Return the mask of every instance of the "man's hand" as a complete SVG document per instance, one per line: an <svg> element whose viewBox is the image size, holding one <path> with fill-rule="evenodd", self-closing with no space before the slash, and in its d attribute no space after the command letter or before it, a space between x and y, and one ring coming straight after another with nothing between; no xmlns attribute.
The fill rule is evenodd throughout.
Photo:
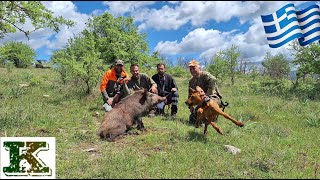
<svg viewBox="0 0 320 180"><path fill-rule="evenodd" d="M153 86L148 90L152 93L157 93L157 87L155 86Z"/></svg>
<svg viewBox="0 0 320 180"><path fill-rule="evenodd" d="M172 87L171 92L176 92L177 90L177 88L173 88Z"/></svg>
<svg viewBox="0 0 320 180"><path fill-rule="evenodd" d="M127 84L129 80L130 82L131 78L132 77L127 77L123 80L125 81L123 82Z"/></svg>
<svg viewBox="0 0 320 180"><path fill-rule="evenodd" d="M113 99L111 98L110 97L107 101L107 103L111 106L113 102Z"/></svg>

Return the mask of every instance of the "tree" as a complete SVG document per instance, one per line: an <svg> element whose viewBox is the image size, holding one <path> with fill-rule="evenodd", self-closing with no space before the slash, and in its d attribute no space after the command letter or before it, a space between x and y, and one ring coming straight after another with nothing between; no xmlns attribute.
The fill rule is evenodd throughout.
<svg viewBox="0 0 320 180"><path fill-rule="evenodd" d="M91 19L89 19L88 26L88 31L93 32L97 42L96 46L101 54L101 59L103 59L104 63L112 63L115 58L120 58L126 63L135 63L144 64L148 62L150 56L147 55L148 49L146 41L146 35L138 33L138 28L134 25L132 17L123 17L121 16L117 18L113 17L110 13L106 13L99 16L94 17Z"/></svg>
<svg viewBox="0 0 320 180"><path fill-rule="evenodd" d="M5 34L10 33L14 33L17 29L25 34L25 36L29 38L29 34L41 28L49 27L58 33L60 24L65 24L69 27L74 25L74 21L64 19L62 16L57 17L53 17L53 13L49 10L39 1L0 1L0 38L3 38ZM23 29L22 25L26 23L27 20L30 20L34 28L33 30L27 30Z"/></svg>
<svg viewBox="0 0 320 180"><path fill-rule="evenodd" d="M278 54L274 56L272 56L270 52L267 52L263 62L262 61L262 66L266 69L266 73L273 78L283 78L288 76L290 71L290 66L288 61L283 54Z"/></svg>
<svg viewBox="0 0 320 180"><path fill-rule="evenodd" d="M229 76L231 79L232 86L234 83L235 72L236 70L237 64L237 60L240 56L240 52L238 48L239 47L232 44L232 46L231 47L226 49L223 53L224 54L224 58L227 60L229 68Z"/></svg>
<svg viewBox="0 0 320 180"><path fill-rule="evenodd" d="M1 48L2 50L0 55L2 64L4 64L7 62L5 61L11 62L18 68L25 68L31 65L35 60L36 54L35 50L28 45L21 42L11 42L7 43L7 41Z"/></svg>
<svg viewBox="0 0 320 180"><path fill-rule="evenodd" d="M245 74L246 74L246 72L248 64L248 60L244 58L241 58L239 61L239 72Z"/></svg>
<svg viewBox="0 0 320 180"><path fill-rule="evenodd" d="M298 42L299 41L294 41L294 42L290 44L290 49L296 52L294 54L295 58L292 62L293 64L298 66L297 73L297 78L301 77L305 77L308 74L312 75L316 74L320 75L320 47L318 43L311 43L310 45L306 46L300 46Z"/></svg>
<svg viewBox="0 0 320 180"><path fill-rule="evenodd" d="M55 51L51 59L53 63L57 65L57 70L61 75L63 81L65 82L69 81L78 82L84 82L80 84L85 88L86 94L91 94L93 88L96 86L100 79L99 78L103 72L102 72L101 68L102 64L102 60L100 58L100 52L97 51L96 46L96 42L93 34L87 31L83 31L80 35L76 36L68 41L66 48L59 51Z"/></svg>
<svg viewBox="0 0 320 180"><path fill-rule="evenodd" d="M231 47L226 49L219 52L213 57L214 59L215 60L211 62L215 65L210 67L212 72L217 71L218 75L222 77L223 77L224 74L226 74L230 77L232 85L234 84L234 79L236 71L236 68L238 64L238 59L240 56L240 52L237 46L233 45ZM227 67L225 67L227 64L228 70L224 69Z"/></svg>
<svg viewBox="0 0 320 180"><path fill-rule="evenodd" d="M68 43L64 49L55 52L52 57L52 61L56 64L57 70L61 75L62 80L65 82L69 81L80 82L78 81L84 82L87 94L91 94L91 90L99 81L104 69L102 64L113 64L115 58L119 58L123 60L127 63L135 63L144 64L151 59L156 59L147 55L147 44L145 40L145 36L139 33L137 28L133 23L133 17L122 17L114 18L110 13L106 13L99 16L96 16L90 19L85 29L78 35L73 38L69 39Z"/></svg>
<svg viewBox="0 0 320 180"><path fill-rule="evenodd" d="M223 52L219 51L221 52L217 52L212 58L212 59L207 68L208 71L218 79L222 81L228 76L229 72L229 68L228 63L227 61L223 59Z"/></svg>

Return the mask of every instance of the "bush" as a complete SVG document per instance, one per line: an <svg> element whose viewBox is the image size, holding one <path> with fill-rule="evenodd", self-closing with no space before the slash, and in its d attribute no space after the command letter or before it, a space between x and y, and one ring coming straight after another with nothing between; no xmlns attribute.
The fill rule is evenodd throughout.
<svg viewBox="0 0 320 180"><path fill-rule="evenodd" d="M253 93L257 94L262 93L267 95L284 96L288 96L292 85L291 81L284 79L275 79L277 80L271 79L264 79L259 82L255 81L253 81L249 83L249 87Z"/></svg>
<svg viewBox="0 0 320 180"><path fill-rule="evenodd" d="M42 80L37 77L32 77L30 80L30 85L32 86L36 86L41 84L42 82L40 81Z"/></svg>
<svg viewBox="0 0 320 180"><path fill-rule="evenodd" d="M290 91L290 93L294 94L298 97L304 99L312 99L312 100L316 99L320 99L320 84L318 83L302 83L297 86L292 88Z"/></svg>
<svg viewBox="0 0 320 180"><path fill-rule="evenodd" d="M170 67L170 69L168 66L167 71L167 73L175 77L187 77L191 76L189 72L189 70L188 72L185 68L178 66L174 67Z"/></svg>

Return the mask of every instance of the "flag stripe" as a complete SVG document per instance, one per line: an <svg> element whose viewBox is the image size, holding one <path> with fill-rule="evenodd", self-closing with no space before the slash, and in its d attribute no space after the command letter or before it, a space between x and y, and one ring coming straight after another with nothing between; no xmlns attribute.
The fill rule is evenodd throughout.
<svg viewBox="0 0 320 180"><path fill-rule="evenodd" d="M319 27L320 23L319 25L320 21L320 18L316 19L311 20L308 24L307 24L303 26L300 26L300 28L302 31L306 31L306 32L310 30L310 28L312 28Z"/></svg>
<svg viewBox="0 0 320 180"><path fill-rule="evenodd" d="M276 44L270 44L269 42L269 47L273 48L277 48L280 47L285 44L293 40L302 36L302 34L295 34L293 35L281 42Z"/></svg>
<svg viewBox="0 0 320 180"><path fill-rule="evenodd" d="M300 33L302 33L300 29L300 26L298 25L294 25L296 26L293 26L289 29L283 33L277 36L273 36L267 37L267 40L275 40L283 38L285 36L292 31L295 31L293 30L298 29Z"/></svg>
<svg viewBox="0 0 320 180"><path fill-rule="evenodd" d="M303 34L303 38L299 38L299 43L301 46L305 46L311 43L320 39L320 10L318 5L312 5L301 11L297 11L297 15L299 24Z"/></svg>
<svg viewBox="0 0 320 180"><path fill-rule="evenodd" d="M320 35L316 36L313 38L309 40L305 41L300 41L300 40L299 38L299 43L301 46L305 46L311 43L320 39Z"/></svg>
<svg viewBox="0 0 320 180"><path fill-rule="evenodd" d="M313 12L303 18L302 18L298 16L298 22L300 23L304 23L304 21L306 21L310 18L314 16L316 16L320 14L320 13L319 9L318 11Z"/></svg>
<svg viewBox="0 0 320 180"><path fill-rule="evenodd" d="M305 33L303 33L305 41L306 40L308 40L312 38L312 34L317 33L319 33L320 35L320 26L318 25L314 28L313 28L309 31Z"/></svg>
<svg viewBox="0 0 320 180"><path fill-rule="evenodd" d="M272 40L268 40L269 44L275 44L280 43L284 41L288 38L289 38L294 35L296 34L300 36L298 37L303 37L303 34L302 34L300 29L296 29L286 34L284 35L286 36L284 36L279 39Z"/></svg>
<svg viewBox="0 0 320 180"><path fill-rule="evenodd" d="M314 9L319 9L319 6L317 5L312 5L303 10L299 11L296 12L296 13L298 16L303 15L303 14L311 9L316 8ZM302 16L301 18L303 18Z"/></svg>

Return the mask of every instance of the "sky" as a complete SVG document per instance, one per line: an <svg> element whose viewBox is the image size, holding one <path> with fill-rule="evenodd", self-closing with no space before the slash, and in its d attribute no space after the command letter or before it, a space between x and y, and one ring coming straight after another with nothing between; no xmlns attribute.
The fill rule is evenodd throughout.
<svg viewBox="0 0 320 180"><path fill-rule="evenodd" d="M147 34L147 41L150 55L156 50L164 57L175 64L177 58L192 59L209 59L217 52L231 47L232 44L237 45L242 55L241 57L254 64L260 63L268 51L273 55L280 53L285 54L291 61L293 52L289 50L289 43L279 48L269 48L261 17L261 15L267 15L273 13L288 3L293 3L297 11L305 8L313 4L319 4L317 1L310 1L43 1L43 4L57 16L61 15L65 18L75 21L76 25L72 28L68 28L64 25L60 26L61 31L57 33L47 28L38 30L32 33L29 40L20 32L9 34L0 40L0 44L12 41L21 41L31 46L37 53L36 59L49 61L54 50L62 49L66 44L68 39L79 33L84 29L89 18L108 12L116 17L121 16L133 16L135 25L139 28L139 32ZM23 27L26 29L31 29L31 23L27 22Z"/></svg>

